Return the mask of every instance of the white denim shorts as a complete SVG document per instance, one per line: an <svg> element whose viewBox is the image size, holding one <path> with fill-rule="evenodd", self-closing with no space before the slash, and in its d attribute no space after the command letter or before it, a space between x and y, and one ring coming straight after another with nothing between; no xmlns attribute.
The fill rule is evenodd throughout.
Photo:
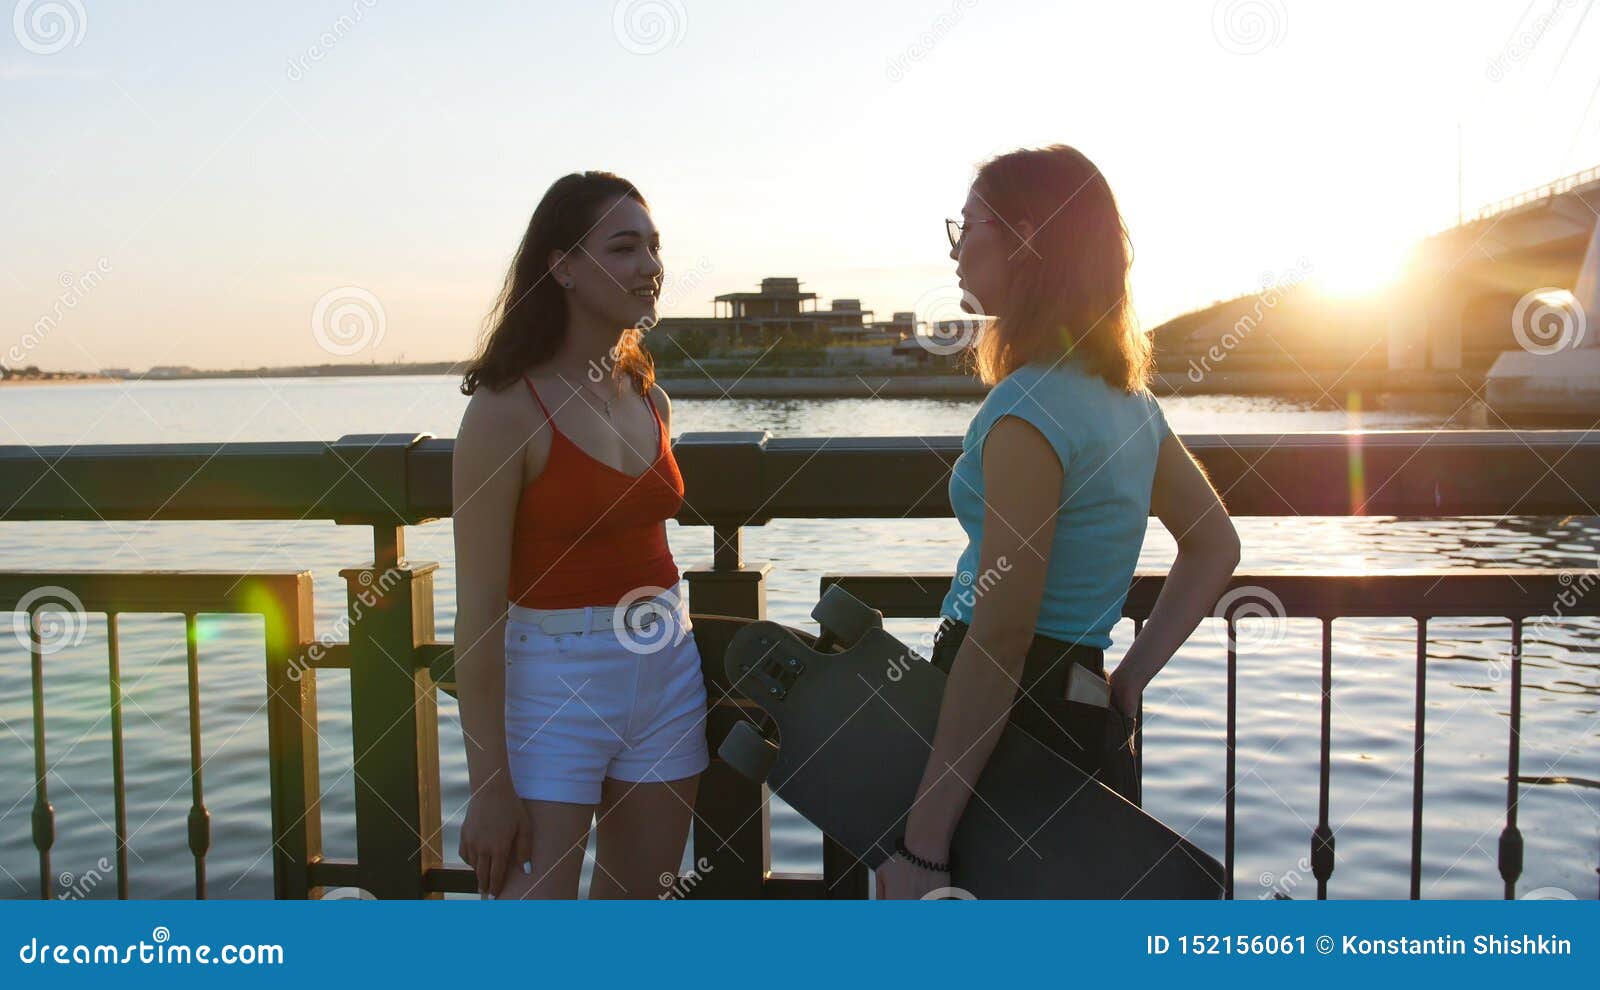
<svg viewBox="0 0 1600 990"><path fill-rule="evenodd" d="M663 782L697 775L709 765L706 731L707 694L686 600L674 590L655 599L654 621L644 621L642 629L618 629L593 607L547 611L511 605L506 625L505 720L510 771L516 792L521 798L597 805L605 777L627 782ZM546 634L535 620L553 612L579 613L585 618L580 631Z"/></svg>

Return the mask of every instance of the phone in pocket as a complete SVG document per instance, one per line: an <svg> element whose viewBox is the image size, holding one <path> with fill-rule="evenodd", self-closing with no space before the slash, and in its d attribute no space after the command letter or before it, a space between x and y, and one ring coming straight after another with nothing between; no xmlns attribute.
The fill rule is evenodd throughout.
<svg viewBox="0 0 1600 990"><path fill-rule="evenodd" d="M1079 664L1072 664L1069 671L1066 695L1066 700L1101 708L1108 708L1110 701L1110 684L1103 675L1094 672Z"/></svg>

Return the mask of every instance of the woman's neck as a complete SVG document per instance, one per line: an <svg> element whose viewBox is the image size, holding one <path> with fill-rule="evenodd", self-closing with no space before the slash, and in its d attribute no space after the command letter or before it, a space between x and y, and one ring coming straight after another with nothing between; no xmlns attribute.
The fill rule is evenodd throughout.
<svg viewBox="0 0 1600 990"><path fill-rule="evenodd" d="M544 363L547 368L574 380L587 377L595 381L597 372L601 380L613 374L618 363L614 352L622 337L622 331L608 327L604 324L578 313L569 313L563 346Z"/></svg>

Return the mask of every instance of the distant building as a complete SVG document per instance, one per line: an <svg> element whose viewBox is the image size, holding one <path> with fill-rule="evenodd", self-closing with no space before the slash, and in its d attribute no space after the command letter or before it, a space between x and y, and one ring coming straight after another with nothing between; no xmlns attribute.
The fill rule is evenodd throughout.
<svg viewBox="0 0 1600 990"><path fill-rule="evenodd" d="M834 328L861 327L866 314L860 309L859 300L836 299L829 310L817 309L817 293L801 291L799 279L771 277L762 279L760 291L728 293L715 297L713 317L664 317L651 332L675 335L693 332L704 336L712 348L719 349L755 347L764 349L780 339L801 340L826 345Z"/></svg>
<svg viewBox="0 0 1600 990"><path fill-rule="evenodd" d="M124 379L134 377L130 369L122 367L109 367L99 369L99 374L104 377Z"/></svg>
<svg viewBox="0 0 1600 990"><path fill-rule="evenodd" d="M862 309L859 298L832 298L828 309L818 308L818 294L802 290L800 279L789 277L765 277L759 291L726 293L715 297L712 317L663 317L650 333L671 336L695 334L714 351L768 347L782 339L809 341L827 349L829 363L928 364L929 354L915 342L918 326L915 312L897 311L889 321L874 321L874 311ZM949 363L941 356L933 355L935 364Z"/></svg>
<svg viewBox="0 0 1600 990"><path fill-rule="evenodd" d="M191 366L183 365L176 366L152 366L144 376L148 379L167 379L184 377L193 374L194 370Z"/></svg>
<svg viewBox="0 0 1600 990"><path fill-rule="evenodd" d="M917 323L914 313L907 311L895 312L893 320L878 322L864 320L862 324L838 326L833 331L835 337L857 343L887 343L892 344L915 334ZM855 303L855 300L836 300L834 312L838 312L837 306L841 302Z"/></svg>
<svg viewBox="0 0 1600 990"><path fill-rule="evenodd" d="M899 363L932 369L957 367L964 361L966 352L976 338L977 316L969 319L940 320L927 327L927 332L923 334L912 333L894 347L894 353Z"/></svg>

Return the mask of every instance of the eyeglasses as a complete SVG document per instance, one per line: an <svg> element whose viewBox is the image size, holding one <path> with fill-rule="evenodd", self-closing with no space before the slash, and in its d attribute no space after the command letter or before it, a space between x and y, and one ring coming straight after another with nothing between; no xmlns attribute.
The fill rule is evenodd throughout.
<svg viewBox="0 0 1600 990"><path fill-rule="evenodd" d="M948 237L952 248L958 248L961 239L971 225L978 223L989 223L996 222L992 219L977 219L964 222L947 218L945 222Z"/></svg>

